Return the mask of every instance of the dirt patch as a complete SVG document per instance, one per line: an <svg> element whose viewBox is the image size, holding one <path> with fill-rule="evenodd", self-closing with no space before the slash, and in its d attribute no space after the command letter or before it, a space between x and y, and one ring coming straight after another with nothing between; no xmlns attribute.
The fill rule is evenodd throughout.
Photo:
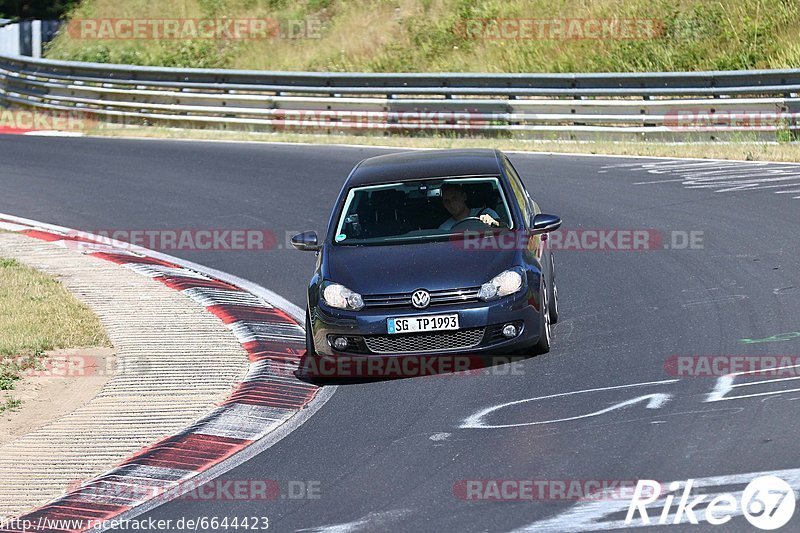
<svg viewBox="0 0 800 533"><path fill-rule="evenodd" d="M42 427L79 408L95 397L114 374L116 360L113 348L86 348L84 349L64 349L44 352L48 361L37 369L26 371L13 390L0 392L0 405L5 404L8 398L14 398L22 402L18 408L0 412L0 446L11 442L17 438Z"/></svg>

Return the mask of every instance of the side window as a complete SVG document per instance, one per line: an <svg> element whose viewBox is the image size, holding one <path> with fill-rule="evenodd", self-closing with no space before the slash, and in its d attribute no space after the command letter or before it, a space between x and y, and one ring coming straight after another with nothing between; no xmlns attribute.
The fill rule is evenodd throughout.
<svg viewBox="0 0 800 533"><path fill-rule="evenodd" d="M504 170L507 175L518 204L522 210L525 226L529 226L529 222L532 212L532 203L517 173L508 159L504 157L502 162Z"/></svg>

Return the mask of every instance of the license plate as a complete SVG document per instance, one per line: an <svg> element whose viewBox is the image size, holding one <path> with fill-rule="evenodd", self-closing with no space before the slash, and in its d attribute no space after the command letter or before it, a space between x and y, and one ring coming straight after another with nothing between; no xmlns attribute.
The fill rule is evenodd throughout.
<svg viewBox="0 0 800 533"><path fill-rule="evenodd" d="M388 318L388 334L394 334L420 332L442 331L447 330L455 330L459 329L458 314L453 314L449 315L439 315L412 317Z"/></svg>

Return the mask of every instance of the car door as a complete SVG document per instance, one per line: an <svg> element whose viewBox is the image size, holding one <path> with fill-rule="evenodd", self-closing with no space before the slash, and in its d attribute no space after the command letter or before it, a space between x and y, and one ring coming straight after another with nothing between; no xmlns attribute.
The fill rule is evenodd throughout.
<svg viewBox="0 0 800 533"><path fill-rule="evenodd" d="M519 175L507 157L503 156L502 163L504 171L507 176L514 195L521 210L523 215L524 225L524 230L530 230L530 221L535 214L541 213L539 206L532 200ZM543 251L543 242L546 237L542 235L529 235L526 240L526 251L541 262Z"/></svg>

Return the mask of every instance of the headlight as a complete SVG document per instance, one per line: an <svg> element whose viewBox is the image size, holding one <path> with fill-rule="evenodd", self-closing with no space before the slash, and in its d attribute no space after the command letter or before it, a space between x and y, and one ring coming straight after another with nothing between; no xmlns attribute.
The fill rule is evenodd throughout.
<svg viewBox="0 0 800 533"><path fill-rule="evenodd" d="M341 309L358 311L364 307L364 303L360 294L356 293L345 287L339 284L329 282L327 285L324 285L321 293L322 298L326 304L332 307Z"/></svg>
<svg viewBox="0 0 800 533"><path fill-rule="evenodd" d="M516 293L523 287L523 280L522 273L516 269L512 269L503 272L487 283L483 284L479 290L478 297L483 300L486 301Z"/></svg>

